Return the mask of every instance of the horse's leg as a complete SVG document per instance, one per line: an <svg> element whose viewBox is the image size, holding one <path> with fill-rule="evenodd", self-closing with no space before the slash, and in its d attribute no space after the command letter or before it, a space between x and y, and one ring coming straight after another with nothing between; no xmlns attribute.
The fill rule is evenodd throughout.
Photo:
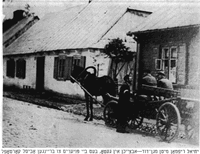
<svg viewBox="0 0 200 154"><path fill-rule="evenodd" d="M91 97L89 102L90 104L90 119L88 120L93 121L93 99Z"/></svg>
<svg viewBox="0 0 200 154"><path fill-rule="evenodd" d="M89 115L89 97L86 93L85 95L86 103L86 110L87 114L84 120L87 121L88 121Z"/></svg>
<svg viewBox="0 0 200 154"><path fill-rule="evenodd" d="M104 95L102 95L103 100L103 104L106 105L110 99L108 96Z"/></svg>

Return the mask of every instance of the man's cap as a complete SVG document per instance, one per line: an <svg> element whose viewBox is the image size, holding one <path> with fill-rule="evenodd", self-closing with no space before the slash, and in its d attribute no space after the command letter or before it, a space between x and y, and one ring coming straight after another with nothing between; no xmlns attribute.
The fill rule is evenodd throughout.
<svg viewBox="0 0 200 154"><path fill-rule="evenodd" d="M127 74L124 78L124 80L130 79L130 76L128 75Z"/></svg>

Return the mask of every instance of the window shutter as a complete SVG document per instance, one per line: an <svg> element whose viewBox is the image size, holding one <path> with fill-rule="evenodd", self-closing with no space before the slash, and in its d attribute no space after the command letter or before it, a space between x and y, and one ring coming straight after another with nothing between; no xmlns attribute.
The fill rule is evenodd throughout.
<svg viewBox="0 0 200 154"><path fill-rule="evenodd" d="M161 70L162 68L162 60L160 59L155 59L155 69L157 70Z"/></svg>
<svg viewBox="0 0 200 154"><path fill-rule="evenodd" d="M16 63L13 59L12 64L12 69L11 67L12 72L11 70L12 74L11 77L13 77L14 79L16 72Z"/></svg>
<svg viewBox="0 0 200 154"><path fill-rule="evenodd" d="M25 79L26 75L26 62L27 61L23 60L23 73L22 78Z"/></svg>
<svg viewBox="0 0 200 154"><path fill-rule="evenodd" d="M80 66L82 67L85 68L86 58L85 56L81 56L79 67Z"/></svg>
<svg viewBox="0 0 200 154"><path fill-rule="evenodd" d="M181 85L184 85L185 83L186 75L186 71L185 73L186 69L186 45L184 44L180 46L179 47L178 55L177 68L178 69L177 74L178 78L177 83Z"/></svg>
<svg viewBox="0 0 200 154"><path fill-rule="evenodd" d="M161 55L160 46L161 45L156 45L152 46L152 52L153 50L152 55L154 63L151 64L154 65L152 69L151 67L152 72L154 70L160 70L161 62L161 58L160 53Z"/></svg>
<svg viewBox="0 0 200 154"><path fill-rule="evenodd" d="M59 58L57 57L55 57L54 60L54 74L53 76L56 80L58 76L58 62Z"/></svg>
<svg viewBox="0 0 200 154"><path fill-rule="evenodd" d="M70 78L70 77L72 70L72 66L73 58L71 57L66 57L64 71L64 80L69 80Z"/></svg>
<svg viewBox="0 0 200 154"><path fill-rule="evenodd" d="M15 63L14 59L11 59L7 61L7 69L6 73L7 71L7 76L10 77L14 78L15 76Z"/></svg>
<svg viewBox="0 0 200 154"><path fill-rule="evenodd" d="M21 79L25 79L26 67L26 61L23 59L18 59L16 62L16 77L20 78Z"/></svg>
<svg viewBox="0 0 200 154"><path fill-rule="evenodd" d="M23 59L22 58L19 62L20 72L20 76L19 77L23 79L25 79L26 67L26 61Z"/></svg>
<svg viewBox="0 0 200 154"><path fill-rule="evenodd" d="M16 77L18 77L19 79L20 75L20 71L21 73L20 67L20 63L19 58L16 62Z"/></svg>

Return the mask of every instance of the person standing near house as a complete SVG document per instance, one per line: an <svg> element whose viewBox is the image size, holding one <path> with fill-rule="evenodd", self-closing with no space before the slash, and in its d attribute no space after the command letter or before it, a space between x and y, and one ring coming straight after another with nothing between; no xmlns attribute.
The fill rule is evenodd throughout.
<svg viewBox="0 0 200 154"><path fill-rule="evenodd" d="M155 77L151 75L151 71L149 70L144 70L143 74L142 83L143 84L151 86L157 86L157 81Z"/></svg>
<svg viewBox="0 0 200 154"><path fill-rule="evenodd" d="M127 119L129 111L130 105L130 86L131 82L129 74L128 76L127 74L124 78L124 82L121 87L120 89L119 96L118 106L117 123L117 127L116 131L120 133L128 133L127 129L126 131L127 123Z"/></svg>
<svg viewBox="0 0 200 154"><path fill-rule="evenodd" d="M157 86L158 87L169 89L173 90L173 87L172 82L165 77L165 73L163 71L159 71L161 72L158 72L157 77L158 81Z"/></svg>

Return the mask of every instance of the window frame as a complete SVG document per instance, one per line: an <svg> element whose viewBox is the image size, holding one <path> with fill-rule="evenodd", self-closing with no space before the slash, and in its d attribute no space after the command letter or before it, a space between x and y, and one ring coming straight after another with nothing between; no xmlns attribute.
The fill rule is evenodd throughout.
<svg viewBox="0 0 200 154"><path fill-rule="evenodd" d="M172 67L172 61L175 60L175 82L174 80L172 81L175 85L176 84L178 79L177 78L177 74L178 68L177 70L178 62L177 64L178 56L178 46L172 46L168 45L170 46L165 46L161 47L161 49L158 54L158 59L155 59L155 69L158 70L163 70L167 73L166 76L170 79L168 80L172 80L172 78L170 76L170 71L172 71L171 65ZM172 49L176 49L175 57L172 57ZM160 61L160 65L162 66L158 67L156 66L158 66L158 61ZM166 54L166 49L167 51L167 57ZM167 66L166 65L167 63ZM167 71L166 69L167 68Z"/></svg>

